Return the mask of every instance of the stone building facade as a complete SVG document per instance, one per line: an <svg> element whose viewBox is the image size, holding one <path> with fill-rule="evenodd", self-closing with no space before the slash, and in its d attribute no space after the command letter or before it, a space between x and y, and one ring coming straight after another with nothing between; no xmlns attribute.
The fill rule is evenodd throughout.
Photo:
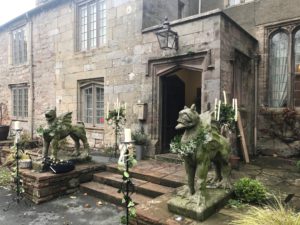
<svg viewBox="0 0 300 225"><path fill-rule="evenodd" d="M257 131L264 129L258 127L259 122L256 118L261 104L265 104L267 97L267 65L268 60L266 43L273 26L284 22L288 27L290 22L297 22L298 13L292 3L283 5L279 0L242 1L220 0L153 0L149 1L137 0L54 0L50 1L37 1L37 7L0 27L0 49L2 53L0 59L0 101L6 105L5 118L8 123L15 120L22 120L22 126L34 136L38 127L45 123L44 112L48 109L56 107L58 114L68 111L73 111L73 122L83 121L86 125L91 146L107 146L113 143L113 130L104 122L108 103L112 107L117 100L127 105L126 114L126 126L136 130L142 126L151 139L148 155L152 155L167 152L170 139L176 134L174 128L179 110L185 105L197 104L200 111L205 111L214 104L214 98L222 98L221 91L226 90L228 99L238 97L247 138L247 143L251 153L256 154L257 140L264 136ZM179 50L161 50L155 32L161 28L161 23L166 15L170 19L172 29L179 34ZM138 121L139 106L145 104L147 113L145 121ZM276 12L280 7L293 12L286 15L277 16Z"/></svg>

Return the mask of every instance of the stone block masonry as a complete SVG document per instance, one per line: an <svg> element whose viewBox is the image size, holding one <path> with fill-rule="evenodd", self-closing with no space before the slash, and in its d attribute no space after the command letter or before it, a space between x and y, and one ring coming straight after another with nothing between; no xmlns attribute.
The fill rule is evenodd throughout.
<svg viewBox="0 0 300 225"><path fill-rule="evenodd" d="M20 172L23 183L23 187L25 192L25 196L33 202L39 204L44 202L49 201L60 196L72 193L78 190L79 184L92 180L94 173L98 171L105 171L105 165L90 163L86 164L81 164L76 166L75 170L67 173L59 174L54 174L50 172L40 173L25 169L22 169Z"/></svg>

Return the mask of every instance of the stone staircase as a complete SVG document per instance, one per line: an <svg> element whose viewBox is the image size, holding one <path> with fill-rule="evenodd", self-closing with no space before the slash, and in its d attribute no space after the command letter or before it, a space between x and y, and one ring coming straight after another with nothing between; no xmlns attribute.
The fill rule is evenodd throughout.
<svg viewBox="0 0 300 225"><path fill-rule="evenodd" d="M145 203L155 198L164 194L170 193L176 188L183 185L181 179L174 179L174 177L170 176L170 171L162 171L169 168L163 168L157 167L153 164L153 168L145 168L142 164L141 168L135 168L130 171L130 173L133 179L132 180L135 186L135 193L131 196L133 200L137 205ZM118 189L119 189L122 183L122 177L121 173L118 169L116 164L106 165L106 171L97 173L95 173L91 182L86 183L79 185L82 191L105 201L118 205L122 205L122 194L118 193Z"/></svg>

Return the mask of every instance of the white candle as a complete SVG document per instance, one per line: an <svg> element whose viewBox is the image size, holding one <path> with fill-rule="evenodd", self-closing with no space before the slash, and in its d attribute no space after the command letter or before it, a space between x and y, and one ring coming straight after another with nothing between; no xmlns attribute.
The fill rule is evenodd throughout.
<svg viewBox="0 0 300 225"><path fill-rule="evenodd" d="M124 108L124 112L125 110L126 112L127 104L125 101Z"/></svg>
<svg viewBox="0 0 300 225"><path fill-rule="evenodd" d="M227 92L223 91L224 99L224 104L226 105L227 104L226 93Z"/></svg>
<svg viewBox="0 0 300 225"><path fill-rule="evenodd" d="M131 142L132 141L131 136L131 129L126 129L125 127L124 132L124 141L127 142Z"/></svg>
<svg viewBox="0 0 300 225"><path fill-rule="evenodd" d="M14 124L14 129L16 130L20 130L21 129L20 125L20 121L15 121Z"/></svg>
<svg viewBox="0 0 300 225"><path fill-rule="evenodd" d="M219 100L218 104L218 108L217 121L219 121L220 117L220 112L221 104L221 100Z"/></svg>
<svg viewBox="0 0 300 225"><path fill-rule="evenodd" d="M217 118L217 98L215 98L214 109L214 117L216 121Z"/></svg>
<svg viewBox="0 0 300 225"><path fill-rule="evenodd" d="M235 99L235 121L237 121L238 117L238 112L237 99Z"/></svg>
<svg viewBox="0 0 300 225"><path fill-rule="evenodd" d="M235 101L233 97L232 102L232 108L234 111L235 107Z"/></svg>
<svg viewBox="0 0 300 225"><path fill-rule="evenodd" d="M107 102L107 119L109 116L109 102Z"/></svg>

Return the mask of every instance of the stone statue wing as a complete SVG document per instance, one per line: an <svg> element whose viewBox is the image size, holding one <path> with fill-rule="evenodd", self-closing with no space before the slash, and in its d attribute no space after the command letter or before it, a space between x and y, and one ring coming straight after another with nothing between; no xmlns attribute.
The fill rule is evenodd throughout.
<svg viewBox="0 0 300 225"><path fill-rule="evenodd" d="M57 118L60 123L60 124L67 125L67 126L72 124L72 112L69 112L62 114L58 117Z"/></svg>

